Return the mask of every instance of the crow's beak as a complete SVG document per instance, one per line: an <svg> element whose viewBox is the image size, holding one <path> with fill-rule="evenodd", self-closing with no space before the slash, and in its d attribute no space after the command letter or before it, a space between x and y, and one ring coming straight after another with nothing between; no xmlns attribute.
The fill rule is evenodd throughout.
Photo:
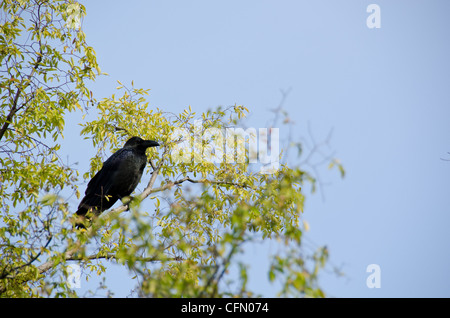
<svg viewBox="0 0 450 318"><path fill-rule="evenodd" d="M153 147L160 146L160 144L158 142L150 140L145 140L145 143L144 143L146 147Z"/></svg>

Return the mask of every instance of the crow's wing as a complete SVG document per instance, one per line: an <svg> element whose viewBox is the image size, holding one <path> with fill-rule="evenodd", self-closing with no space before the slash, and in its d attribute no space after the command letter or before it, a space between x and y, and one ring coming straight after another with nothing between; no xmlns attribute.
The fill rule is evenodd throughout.
<svg viewBox="0 0 450 318"><path fill-rule="evenodd" d="M122 148L117 151L112 155L104 162L102 167L94 176L89 182L86 189L85 194L86 196L91 195L108 194L109 190L110 189L115 178L114 177L115 173L119 170L123 163L123 160L130 151L127 149Z"/></svg>
<svg viewBox="0 0 450 318"><path fill-rule="evenodd" d="M96 207L98 210L103 211L111 207L119 198L113 189L116 188L115 182L120 182L116 176L118 172L126 165L126 158L132 156L131 150L122 148L109 157L103 164L102 168L99 170L89 182L85 192L85 196L82 200L79 206L79 214L83 214L91 207Z"/></svg>

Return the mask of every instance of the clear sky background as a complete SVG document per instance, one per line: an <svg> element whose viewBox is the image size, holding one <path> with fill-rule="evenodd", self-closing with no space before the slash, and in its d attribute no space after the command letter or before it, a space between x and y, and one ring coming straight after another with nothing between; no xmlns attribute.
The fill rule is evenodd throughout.
<svg viewBox="0 0 450 318"><path fill-rule="evenodd" d="M318 246L328 245L331 263L346 274L339 278L328 269L320 279L326 294L333 297L450 297L450 160L450 142L450 1L425 0L369 1L330 0L312 1L133 1L84 1L87 11L83 26L88 42L95 48L101 68L110 75L101 78L92 86L98 99L115 94L116 79L127 85L133 80L136 87L150 88L149 104L171 112L183 111L189 104L196 113L222 105L242 104L251 110L250 123L255 127L264 127L281 98L280 90L292 89L284 105L295 123L294 138L308 137L307 126L309 122L316 139L324 139L333 128L331 145L348 173L342 181L336 171L325 172L321 176L328 184L323 194L307 195L304 217L309 223L308 241ZM72 116L68 122L69 130L65 132L67 153L71 162L78 162L81 175L88 170L88 155L95 155L91 143L81 138L75 125L79 118ZM258 265L267 262L267 248L247 251L247 258L257 260L251 264L250 285L263 296L274 296L274 287L262 283L268 276ZM134 284L123 270L111 266L106 279L117 296L126 296ZM366 266L377 263L381 269L381 288L369 289L366 285ZM381 11L381 29L368 29L366 7L372 3L379 4Z"/></svg>

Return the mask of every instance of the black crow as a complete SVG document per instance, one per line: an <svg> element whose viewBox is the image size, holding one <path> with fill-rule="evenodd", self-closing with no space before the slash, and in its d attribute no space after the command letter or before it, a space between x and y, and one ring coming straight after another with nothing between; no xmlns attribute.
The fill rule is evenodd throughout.
<svg viewBox="0 0 450 318"><path fill-rule="evenodd" d="M159 146L158 142L150 140L144 140L138 137L132 137L125 143L124 147L114 153L104 162L102 167L90 181L87 186L84 197L78 207L76 214L84 217L89 210L90 210L97 216L104 211L112 207L117 200L129 196L135 189L140 181L144 169L148 160L145 153L147 148ZM85 227L81 224L77 224L77 227Z"/></svg>

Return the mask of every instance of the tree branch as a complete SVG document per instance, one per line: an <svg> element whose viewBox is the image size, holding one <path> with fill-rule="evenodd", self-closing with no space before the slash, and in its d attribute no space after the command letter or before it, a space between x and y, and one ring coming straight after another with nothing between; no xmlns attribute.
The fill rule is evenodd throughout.
<svg viewBox="0 0 450 318"><path fill-rule="evenodd" d="M171 189L173 186L181 184L187 181L191 183L216 184L219 185L231 185L243 188L248 188L255 189L255 188L251 186L244 183L229 182L225 181L220 181L210 180L205 178L198 180L191 179L190 177L185 177L185 178L171 182L168 183L163 186L156 188L154 188L150 190L150 194L157 192L160 192L169 189Z"/></svg>
<svg viewBox="0 0 450 318"><path fill-rule="evenodd" d="M0 140L2 139L12 120L15 114L20 108L19 106L18 108L18 102L20 95L24 89L28 86L30 82L32 77L39 66L42 60L42 54L39 53L39 54L30 74L27 77L25 81L26 85L23 87L18 87L9 113L6 118L0 130Z"/></svg>
<svg viewBox="0 0 450 318"><path fill-rule="evenodd" d="M26 263L16 267L5 273L4 271L2 274L1 276L0 274L0 279L3 279L7 277L12 273L25 267L30 265L39 258L39 257L42 253L43 250L47 248L53 237L50 235L46 243L35 256L32 256L30 260Z"/></svg>
<svg viewBox="0 0 450 318"><path fill-rule="evenodd" d="M113 259L118 260L117 256L115 254L109 253L107 254L95 254L85 257L80 257L72 256L68 258L65 259L67 260L95 260L104 259L109 260ZM169 261L180 261L184 258L176 256L178 257L164 258L165 259L154 257L137 257L137 260L143 262L150 262Z"/></svg>

